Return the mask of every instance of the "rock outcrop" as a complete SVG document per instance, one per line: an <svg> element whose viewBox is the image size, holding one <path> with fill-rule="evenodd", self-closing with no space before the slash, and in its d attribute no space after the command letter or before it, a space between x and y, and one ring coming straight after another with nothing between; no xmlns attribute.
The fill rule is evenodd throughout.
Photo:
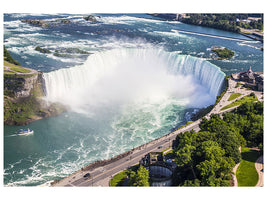
<svg viewBox="0 0 267 200"><path fill-rule="evenodd" d="M35 26L44 27L42 28L49 27L53 27L71 23L71 20L67 19L59 19L51 21L50 21L46 19L22 19L21 22L29 24Z"/></svg>
<svg viewBox="0 0 267 200"><path fill-rule="evenodd" d="M24 98L30 96L34 88L34 86L36 86L38 79L38 74L28 75L6 75L5 73L4 80L4 92L10 94L8 95L16 99L20 98Z"/></svg>
<svg viewBox="0 0 267 200"><path fill-rule="evenodd" d="M92 15L90 15L83 18L87 21L96 22L97 21L95 17Z"/></svg>
<svg viewBox="0 0 267 200"><path fill-rule="evenodd" d="M65 107L59 103L55 103L51 104L45 101L43 98L45 94L44 84L41 71L37 73L28 75L10 74L5 74L4 77L4 124L9 125L25 125L33 121L41 119L47 117L55 116L65 111Z"/></svg>

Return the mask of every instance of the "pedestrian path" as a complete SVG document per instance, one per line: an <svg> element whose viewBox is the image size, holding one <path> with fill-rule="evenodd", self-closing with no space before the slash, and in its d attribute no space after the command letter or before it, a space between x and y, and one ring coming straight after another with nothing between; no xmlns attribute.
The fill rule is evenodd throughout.
<svg viewBox="0 0 267 200"><path fill-rule="evenodd" d="M263 163L263 156L261 156L256 160L255 165L255 167L258 173L259 177L258 184L257 182L256 187L263 187L264 185L264 178Z"/></svg>

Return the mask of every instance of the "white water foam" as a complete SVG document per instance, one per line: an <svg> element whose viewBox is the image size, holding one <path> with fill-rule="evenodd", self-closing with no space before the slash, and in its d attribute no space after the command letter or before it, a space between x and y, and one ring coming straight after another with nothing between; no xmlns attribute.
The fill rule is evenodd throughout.
<svg viewBox="0 0 267 200"><path fill-rule="evenodd" d="M130 16L122 15L124 16L116 17L105 17L97 18L97 20L105 24L125 24L136 23L140 23L140 22L144 23L147 22L145 23L153 22L155 25L155 23L157 24L162 22L160 21L154 20L152 19L142 18Z"/></svg>
<svg viewBox="0 0 267 200"><path fill-rule="evenodd" d="M62 69L52 72L44 74L46 84L47 96L47 101L54 101L63 102L75 110L83 110L90 107L90 109L95 106L100 106L125 102L140 101L147 100L156 102L171 96L179 99L184 98L190 99L190 106L201 107L209 105L214 102L219 91L225 74L216 66L206 61L189 56L184 56L159 50L143 49L116 49L97 53L88 57L88 60L82 65L66 69ZM197 98L198 102L194 102Z"/></svg>

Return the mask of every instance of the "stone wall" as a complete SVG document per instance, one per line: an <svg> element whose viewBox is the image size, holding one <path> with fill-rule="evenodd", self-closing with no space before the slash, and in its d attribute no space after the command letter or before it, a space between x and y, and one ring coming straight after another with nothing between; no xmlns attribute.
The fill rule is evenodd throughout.
<svg viewBox="0 0 267 200"><path fill-rule="evenodd" d="M152 181L151 186L171 186L172 184L172 171L169 169L165 167L161 166L150 166L146 168L149 169L149 174Z"/></svg>

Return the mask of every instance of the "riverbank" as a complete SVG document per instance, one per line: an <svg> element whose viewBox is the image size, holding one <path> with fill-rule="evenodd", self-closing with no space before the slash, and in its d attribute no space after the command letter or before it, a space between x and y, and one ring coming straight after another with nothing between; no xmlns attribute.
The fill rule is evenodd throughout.
<svg viewBox="0 0 267 200"><path fill-rule="evenodd" d="M55 181L51 186L105 186L105 187L109 186L109 181L113 176L121 171L125 170L134 165L139 163L142 157L148 153L154 151L158 151L159 148L165 149L171 147L173 141L177 135L186 131L194 130L197 132L200 130L198 126L202 119L199 119L177 130L159 138L140 146L133 149L129 151L107 160L97 161L88 165L68 176L60 180ZM230 104L233 101L228 101L229 98L234 91L237 90L244 96L251 92L247 90L240 90L235 87L237 83L234 79L228 77L228 87L211 111L206 115L207 119L212 113L221 115L225 112L233 111L236 107L222 111L221 108L226 105ZM87 173L91 173L91 177L85 178L82 176ZM264 101L260 97L259 100Z"/></svg>
<svg viewBox="0 0 267 200"><path fill-rule="evenodd" d="M134 148L129 151L107 160L97 161L86 166L75 172L67 177L60 180L57 180L52 183L52 186L109 186L109 182L112 177L119 172L124 170L136 164L138 164L142 157L149 152L154 151L158 151L159 147L165 149L171 147L173 141L177 135L186 131L194 130L197 132L200 130L198 126L201 120L199 119L174 131L168 134L149 142L138 147ZM87 173L91 173L91 178L84 178L83 175ZM209 116L217 110L214 109L205 116ZM219 101L215 107L221 102Z"/></svg>
<svg viewBox="0 0 267 200"><path fill-rule="evenodd" d="M42 73L37 71L33 69L23 67L19 65L15 65L6 61L4 63L4 125L26 125L34 121L44 118L48 117L55 116L61 113L65 110L64 106L63 106L58 103L48 104L43 98L45 94L43 83Z"/></svg>

